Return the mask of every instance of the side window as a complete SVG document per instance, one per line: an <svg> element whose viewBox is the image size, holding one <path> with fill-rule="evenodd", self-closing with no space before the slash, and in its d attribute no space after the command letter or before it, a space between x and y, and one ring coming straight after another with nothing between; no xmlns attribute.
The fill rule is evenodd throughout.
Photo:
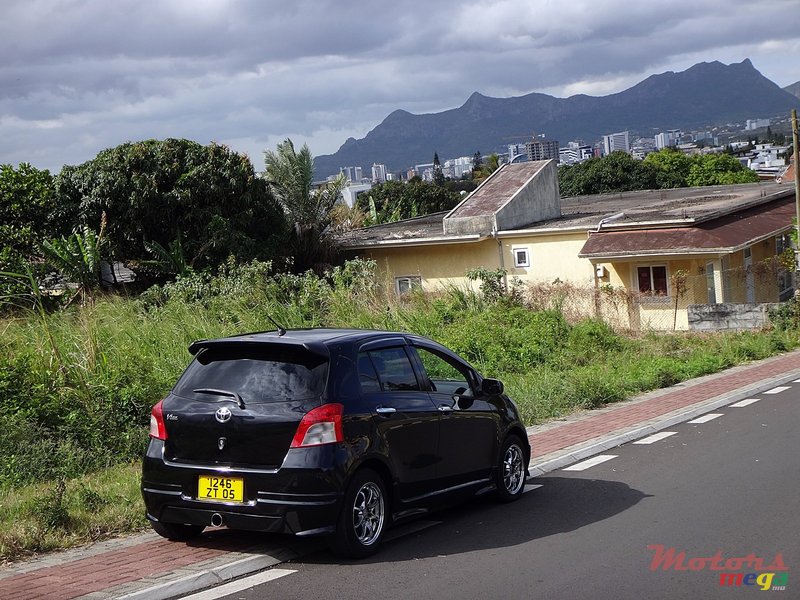
<svg viewBox="0 0 800 600"><path fill-rule="evenodd" d="M381 391L416 390L420 389L409 358L403 347L393 347L369 351L367 354L378 376ZM359 359L359 369L361 362Z"/></svg>
<svg viewBox="0 0 800 600"><path fill-rule="evenodd" d="M468 372L463 370L463 366L452 362L449 358L423 347L415 347L416 351L433 386L433 390L444 393L466 395L473 395Z"/></svg>
<svg viewBox="0 0 800 600"><path fill-rule="evenodd" d="M361 392L380 392L381 388L375 368L367 352L361 352L358 356L358 369Z"/></svg>

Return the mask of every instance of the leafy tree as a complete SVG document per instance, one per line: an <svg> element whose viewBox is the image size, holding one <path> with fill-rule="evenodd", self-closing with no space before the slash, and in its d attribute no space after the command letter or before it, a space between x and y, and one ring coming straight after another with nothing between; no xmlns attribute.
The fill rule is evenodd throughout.
<svg viewBox="0 0 800 600"><path fill-rule="evenodd" d="M321 271L335 259L336 245L331 228L332 221L331 212L339 197L346 180L341 176L313 190L313 156L305 143L298 153L290 139L278 144L276 152L265 151L266 177L270 187L283 208L291 228L290 237L290 246L293 259L293 267L296 272L304 272L309 269Z"/></svg>
<svg viewBox="0 0 800 600"><path fill-rule="evenodd" d="M472 163L473 171L479 170L483 164L483 159L480 152L476 151L473 157Z"/></svg>
<svg viewBox="0 0 800 600"><path fill-rule="evenodd" d="M596 157L580 163L559 168L559 188L562 196L571 196L656 188L657 169L654 165L640 161L621 151L615 151L605 157Z"/></svg>
<svg viewBox="0 0 800 600"><path fill-rule="evenodd" d="M424 182L418 178L413 178L407 183L396 181L389 181L376 185L368 192L359 196L356 202L356 207L367 213L371 212L374 207L373 223L385 223L452 209L461 199L460 193L428 182Z"/></svg>
<svg viewBox="0 0 800 600"><path fill-rule="evenodd" d="M759 177L754 171L745 167L734 157L724 153L720 154L694 155L686 180L688 186L697 186L720 185L757 182Z"/></svg>
<svg viewBox="0 0 800 600"><path fill-rule="evenodd" d="M660 151L653 153L647 155L644 160L645 164L653 165L657 169L656 176L656 188L672 188L685 187L692 161L690 157L679 150L672 148L665 148Z"/></svg>
<svg viewBox="0 0 800 600"><path fill-rule="evenodd" d="M445 184L445 179L440 162L438 155L435 151L433 162L433 181L437 186L441 186Z"/></svg>
<svg viewBox="0 0 800 600"><path fill-rule="evenodd" d="M22 163L15 169L12 165L6 164L0 165L0 272L8 273L25 274L31 269L41 270L41 263L32 263L32 259L38 255L40 240L69 231L70 224L64 229L65 221L60 218L56 203L53 179L48 170L39 170L26 163ZM0 282L0 298L14 298L29 291L26 280L16 277L1 277Z"/></svg>
<svg viewBox="0 0 800 600"><path fill-rule="evenodd" d="M56 192L68 222L89 225L99 222L101 213L107 214L106 236L110 255L145 270L151 257L148 246L167 248L182 236L182 250L188 263L199 268L219 266L232 254L241 260L272 259L284 244L285 222L283 213L262 179L258 178L249 159L217 143L204 146L188 140L167 139L126 143L99 153L96 158L77 166L65 166L55 181Z"/></svg>
<svg viewBox="0 0 800 600"><path fill-rule="evenodd" d="M485 160L477 171L473 170L473 181L480 182L487 178L500 167L500 162L499 155L492 153Z"/></svg>

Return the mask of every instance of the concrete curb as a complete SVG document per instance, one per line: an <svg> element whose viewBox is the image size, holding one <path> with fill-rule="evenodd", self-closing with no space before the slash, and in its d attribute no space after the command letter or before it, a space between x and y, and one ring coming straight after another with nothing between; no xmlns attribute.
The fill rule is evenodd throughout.
<svg viewBox="0 0 800 600"><path fill-rule="evenodd" d="M560 450L541 457L535 464L529 467L529 476L535 477L558 469L596 454L689 420L706 413L800 378L800 368L777 379L762 380L753 385L733 393L727 393L691 406L652 419L644 425L639 425Z"/></svg>
<svg viewBox="0 0 800 600"><path fill-rule="evenodd" d="M252 555L217 567L191 574L176 580L170 581L122 595L116 596L117 600L165 600L200 591L207 588L221 584L242 576L252 574L299 557L301 554L295 551L290 547L284 547L277 550L270 555L266 554Z"/></svg>

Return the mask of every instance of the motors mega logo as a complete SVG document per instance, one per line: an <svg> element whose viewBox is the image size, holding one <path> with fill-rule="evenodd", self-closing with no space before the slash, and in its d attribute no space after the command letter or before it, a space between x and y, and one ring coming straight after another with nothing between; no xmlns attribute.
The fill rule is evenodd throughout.
<svg viewBox="0 0 800 600"><path fill-rule="evenodd" d="M675 548L656 544L647 546L654 554L650 564L650 571L664 570L685 571L702 571L706 570L719 572L719 586L752 586L764 591L768 590L785 591L788 581L788 570L783 561L782 553L778 552L770 562L752 553L744 557L733 557L727 558L719 551L710 557L692 557L688 558L685 551L677 552Z"/></svg>

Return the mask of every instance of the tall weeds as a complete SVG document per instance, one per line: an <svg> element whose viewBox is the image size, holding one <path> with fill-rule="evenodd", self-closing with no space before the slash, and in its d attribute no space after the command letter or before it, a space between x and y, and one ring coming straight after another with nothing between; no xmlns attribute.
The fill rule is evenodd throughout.
<svg viewBox="0 0 800 600"><path fill-rule="evenodd" d="M0 489L35 481L58 480L137 458L144 448L150 407L166 394L191 358L186 349L193 340L275 328L270 318L287 328L327 326L390 329L427 335L456 350L487 375L501 378L529 424L575 410L599 405L748 360L764 357L797 346L795 330L717 336L653 335L637 338L619 336L602 321L567 319L557 305L527 306L519 295L488 298L468 288L449 286L435 294L418 291L399 297L376 279L374 262L358 260L347 263L324 276L273 273L270 263L228 264L216 275L189 272L167 285L154 287L135 299L108 294L66 310L46 311L42 297L0 322Z"/></svg>

